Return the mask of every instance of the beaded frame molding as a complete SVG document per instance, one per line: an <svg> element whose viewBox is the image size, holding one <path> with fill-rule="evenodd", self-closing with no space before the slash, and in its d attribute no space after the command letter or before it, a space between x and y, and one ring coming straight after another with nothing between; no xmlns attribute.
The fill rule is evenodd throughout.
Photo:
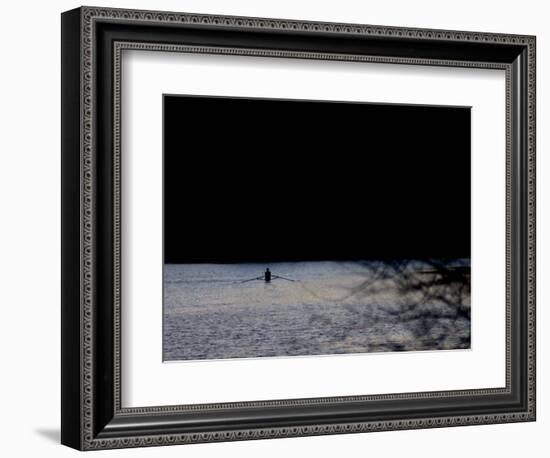
<svg viewBox="0 0 550 458"><path fill-rule="evenodd" d="M83 7L62 14L62 444L82 450L391 430L528 421L535 421L535 37L531 36L238 17ZM123 50L135 50L251 56L498 69L506 71L506 387L502 388L357 396L133 408L121 407L120 218L120 157L121 57Z"/></svg>

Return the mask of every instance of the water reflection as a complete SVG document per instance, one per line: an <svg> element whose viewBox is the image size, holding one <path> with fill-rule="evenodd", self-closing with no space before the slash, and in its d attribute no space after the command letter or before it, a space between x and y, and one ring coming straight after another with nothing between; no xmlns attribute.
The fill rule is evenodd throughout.
<svg viewBox="0 0 550 458"><path fill-rule="evenodd" d="M213 359L330 354L470 348L470 273L469 260L455 260L451 262L406 260L398 262L321 262L221 265L206 264L166 265L164 277L164 360ZM267 267L275 276L286 277L266 282L261 278Z"/></svg>

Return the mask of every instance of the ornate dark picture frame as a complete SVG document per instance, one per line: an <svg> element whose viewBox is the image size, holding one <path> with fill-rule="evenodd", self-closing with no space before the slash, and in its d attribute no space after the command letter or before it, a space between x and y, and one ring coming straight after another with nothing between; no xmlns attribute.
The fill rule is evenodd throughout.
<svg viewBox="0 0 550 458"><path fill-rule="evenodd" d="M529 36L310 22L82 7L62 14L62 444L82 450L375 431L528 421L535 421L535 37ZM505 388L287 400L133 408L121 407L120 296L120 124L121 54L126 49L313 59L499 69L506 71L506 197L506 384Z"/></svg>

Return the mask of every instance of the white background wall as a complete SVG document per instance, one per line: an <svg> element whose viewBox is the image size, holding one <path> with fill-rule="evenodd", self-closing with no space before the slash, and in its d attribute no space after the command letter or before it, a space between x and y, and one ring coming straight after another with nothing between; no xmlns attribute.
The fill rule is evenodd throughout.
<svg viewBox="0 0 550 458"><path fill-rule="evenodd" d="M59 445L60 297L60 12L81 5L73 1L40 2L27 0L2 4L0 91L0 375L0 452L4 456L69 456L77 453ZM527 456L547 456L550 421L549 368L550 333L545 332L550 322L547 306L550 299L550 204L550 160L547 154L549 136L544 129L550 121L550 96L544 82L550 79L548 12L545 1L495 1L465 0L449 2L423 0L371 2L347 0L271 0L262 2L250 0L130 0L98 1L94 5L104 6L302 19L527 34L537 34L538 43L538 421L534 423L274 440L103 452L110 456L173 456L184 454L191 457L233 456L237 457L318 455L323 456L436 456L457 457L491 455L500 457Z"/></svg>

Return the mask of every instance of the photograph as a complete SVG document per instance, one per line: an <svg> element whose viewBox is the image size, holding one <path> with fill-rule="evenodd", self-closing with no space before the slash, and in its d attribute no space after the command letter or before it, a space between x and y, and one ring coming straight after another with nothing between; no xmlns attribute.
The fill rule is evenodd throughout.
<svg viewBox="0 0 550 458"><path fill-rule="evenodd" d="M471 349L471 323L470 276L471 251L471 107L369 103L360 101L307 100L174 94L163 94L163 362L223 359L333 355L384 352L453 350Z"/></svg>

